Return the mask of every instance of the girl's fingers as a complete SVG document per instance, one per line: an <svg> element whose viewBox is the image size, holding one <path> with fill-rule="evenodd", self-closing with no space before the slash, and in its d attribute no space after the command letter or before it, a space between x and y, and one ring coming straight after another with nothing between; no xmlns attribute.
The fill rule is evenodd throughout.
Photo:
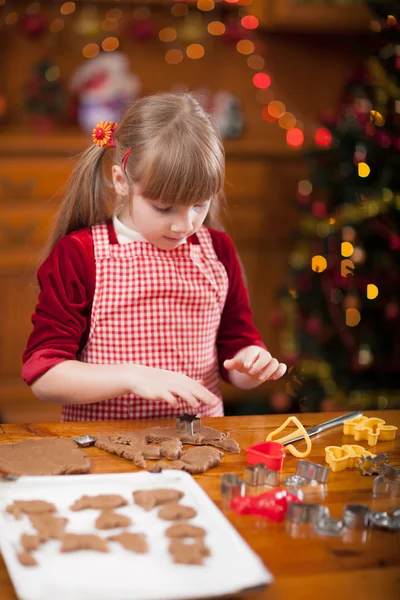
<svg viewBox="0 0 400 600"><path fill-rule="evenodd" d="M219 398L214 394L204 387L200 385L194 387L193 393L198 401L210 406L215 406L219 402Z"/></svg>
<svg viewBox="0 0 400 600"><path fill-rule="evenodd" d="M268 355L265 355L257 359L251 368L248 372L249 375L254 375L258 374L266 368L270 362L271 358L271 356L268 352Z"/></svg>
<svg viewBox="0 0 400 600"><path fill-rule="evenodd" d="M272 380L276 380L283 376L286 372L287 368L287 365L283 363L280 363L278 369L271 375L270 379Z"/></svg>
<svg viewBox="0 0 400 600"><path fill-rule="evenodd" d="M278 369L279 363L276 359L273 358L269 363L265 369L260 373L259 374L259 378L261 381L265 381L269 379L274 372Z"/></svg>
<svg viewBox="0 0 400 600"><path fill-rule="evenodd" d="M165 392L162 397L161 399L169 404L174 408L178 408L178 402L176 397L170 392Z"/></svg>
<svg viewBox="0 0 400 600"><path fill-rule="evenodd" d="M181 388L175 388L173 392L172 393L180 398L189 404L192 408L197 409L199 406L199 402L193 393L187 389Z"/></svg>

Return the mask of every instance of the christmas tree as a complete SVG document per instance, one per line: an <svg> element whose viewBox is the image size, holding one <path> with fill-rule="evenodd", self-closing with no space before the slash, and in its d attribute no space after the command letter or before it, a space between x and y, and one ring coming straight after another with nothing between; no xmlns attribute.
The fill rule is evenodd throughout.
<svg viewBox="0 0 400 600"><path fill-rule="evenodd" d="M400 40L400 16L395 2L371 2L372 33L367 50L346 89L337 114L323 120L324 126L317 131L316 141L322 147L308 154L311 178L298 184L297 203L301 211L299 234L290 258L290 271L287 289L281 294L282 329L281 334L282 350L290 367L287 389L293 409L313 411L341 408L383 408L400 406Z"/></svg>

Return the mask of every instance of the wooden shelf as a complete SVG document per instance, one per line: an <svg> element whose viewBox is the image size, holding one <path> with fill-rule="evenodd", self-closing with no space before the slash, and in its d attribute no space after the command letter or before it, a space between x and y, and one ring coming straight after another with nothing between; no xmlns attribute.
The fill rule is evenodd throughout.
<svg viewBox="0 0 400 600"><path fill-rule="evenodd" d="M315 34L340 34L369 33L371 16L364 3L355 1L353 6L342 6L329 1L316 3L305 0L253 0L251 11L260 20L260 29L266 32L291 32Z"/></svg>

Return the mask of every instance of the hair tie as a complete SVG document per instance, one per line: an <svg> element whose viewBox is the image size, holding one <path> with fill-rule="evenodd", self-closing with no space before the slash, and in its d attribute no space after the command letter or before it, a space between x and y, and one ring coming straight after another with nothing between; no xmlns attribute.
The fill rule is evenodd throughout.
<svg viewBox="0 0 400 600"><path fill-rule="evenodd" d="M128 159L131 153L132 149L130 146L123 156L122 159L123 170L126 171L126 167Z"/></svg>
<svg viewBox="0 0 400 600"><path fill-rule="evenodd" d="M114 122L103 121L105 122L99 122L93 130L92 137L93 143L103 148L107 149L116 147L114 136L114 131L118 124Z"/></svg>

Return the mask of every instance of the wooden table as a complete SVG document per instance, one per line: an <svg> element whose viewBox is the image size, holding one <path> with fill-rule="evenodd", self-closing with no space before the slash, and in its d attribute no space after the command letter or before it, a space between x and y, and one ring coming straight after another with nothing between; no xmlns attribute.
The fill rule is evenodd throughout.
<svg viewBox="0 0 400 600"><path fill-rule="evenodd" d="M400 534L375 529L361 532L349 531L342 537L322 537L310 532L304 535L305 526L286 530L286 523L261 522L252 516L240 516L228 511L227 516L250 545L262 558L276 579L269 588L245 596L257 600L321 600L333 599L338 600L394 600L400 597ZM397 502L372 498L373 477L363 476L356 470L347 470L339 473L330 473L327 485L313 488L312 494L307 494L305 501L322 503L329 507L332 517L339 518L346 503L365 503L374 510L385 510L394 508ZM84 434L111 433L139 429L150 426L171 425L170 421L82 423L48 423L17 425L0 425L0 442L13 442L25 439L52 436L73 437ZM244 449L250 445L262 442L270 431L283 423L287 415L267 415L203 419L203 423L230 434ZM228 472L242 474L247 455L243 450L240 455L226 453L219 466L195 478L217 505L221 507L220 474ZM112 473L138 470L130 462L92 447L87 449L93 461L92 473ZM313 447L308 459L321 464L325 463L324 446L352 443L352 438L344 437L340 426L313 439ZM17 600L4 564L0 557L0 600ZM388 453L392 465L400 467L400 433L394 442L380 442L375 449ZM308 427L337 416L338 413L300 414L301 423ZM365 412L366 416L378 416L385 419L387 423L400 426L400 411ZM283 476L295 473L297 460L288 453L284 463Z"/></svg>

